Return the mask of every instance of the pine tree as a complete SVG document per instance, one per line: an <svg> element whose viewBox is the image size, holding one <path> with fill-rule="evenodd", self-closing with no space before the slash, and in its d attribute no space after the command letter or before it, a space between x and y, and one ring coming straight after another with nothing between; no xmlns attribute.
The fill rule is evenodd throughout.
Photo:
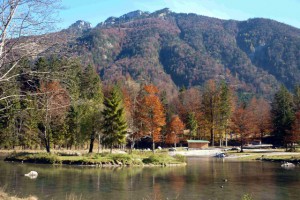
<svg viewBox="0 0 300 200"><path fill-rule="evenodd" d="M189 130L189 139L195 139L196 135L197 135L198 123L194 112L189 112L191 113L188 113L187 123L187 127Z"/></svg>
<svg viewBox="0 0 300 200"><path fill-rule="evenodd" d="M271 111L273 127L273 135L275 136L277 144L282 145L284 144L284 139L287 134L291 130L294 119L293 103L291 94L289 92L284 86L281 86L279 91L275 94L273 101L271 105Z"/></svg>
<svg viewBox="0 0 300 200"><path fill-rule="evenodd" d="M300 85L296 85L294 89L293 99L294 105L294 109L296 112L300 110Z"/></svg>
<svg viewBox="0 0 300 200"><path fill-rule="evenodd" d="M225 134L226 144L227 147L227 134L226 132L228 128L229 124L229 120L232 114L232 93L229 88L227 84L223 81L220 83L219 90L220 95L219 102L219 109L218 124L220 132L220 145L222 144L223 136L223 134Z"/></svg>
<svg viewBox="0 0 300 200"><path fill-rule="evenodd" d="M103 139L102 137L103 144L107 145L110 147L110 151L112 154L112 149L114 145L123 144L126 142L127 124L125 117L125 114L121 99L119 93L118 89L114 88L110 94L110 97L105 98L104 101L104 110L102 111L103 119L102 132L103 130Z"/></svg>

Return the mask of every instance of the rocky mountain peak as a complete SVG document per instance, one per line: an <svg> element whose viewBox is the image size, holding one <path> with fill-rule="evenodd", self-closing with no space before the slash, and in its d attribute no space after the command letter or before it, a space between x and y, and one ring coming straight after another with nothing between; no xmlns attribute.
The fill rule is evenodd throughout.
<svg viewBox="0 0 300 200"><path fill-rule="evenodd" d="M121 16L120 19L125 19L129 20L138 18L144 16L148 16L149 14L148 12L144 12L140 10L135 10L137 11L130 12Z"/></svg>
<svg viewBox="0 0 300 200"><path fill-rule="evenodd" d="M167 15L171 13L171 12L169 8L166 8L159 10L152 13L151 15L158 17L162 17Z"/></svg>
<svg viewBox="0 0 300 200"><path fill-rule="evenodd" d="M77 21L70 26L69 29L76 29L82 31L87 30L91 28L91 23L81 20L79 20Z"/></svg>

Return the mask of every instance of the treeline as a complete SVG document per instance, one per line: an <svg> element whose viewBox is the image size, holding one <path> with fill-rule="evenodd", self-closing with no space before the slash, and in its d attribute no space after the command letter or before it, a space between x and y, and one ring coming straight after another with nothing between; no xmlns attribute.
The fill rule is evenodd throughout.
<svg viewBox="0 0 300 200"><path fill-rule="evenodd" d="M246 101L238 98L235 91L225 82L207 81L203 87L186 89L181 89L176 97L168 97L166 91L161 91L155 85L144 83L140 84L128 78L120 83L103 86L100 79L93 66L82 66L79 61L54 58L41 58L34 62L24 60L19 63L21 70L16 71L8 84L0 84L1 93L0 106L0 148L11 149L17 148L30 149L45 148L49 153L52 148L83 149L88 147L89 152L93 152L94 144L98 142L98 148L102 147L111 149L127 145L132 150L138 141L147 140L151 142L153 151L156 146L174 145L186 143L186 139L203 139L210 140L210 145L226 145L229 139L237 141L242 146L251 141L261 141L268 136L274 144L293 148L295 143L299 142L300 120L300 87L296 86L294 92L290 93L283 85L270 102L265 99L255 97Z"/></svg>

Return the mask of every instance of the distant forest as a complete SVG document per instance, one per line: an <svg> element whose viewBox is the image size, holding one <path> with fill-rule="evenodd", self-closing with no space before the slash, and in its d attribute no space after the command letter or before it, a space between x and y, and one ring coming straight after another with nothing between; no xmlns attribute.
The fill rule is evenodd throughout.
<svg viewBox="0 0 300 200"><path fill-rule="evenodd" d="M14 72L20 74L11 80L9 84L1 86L2 91L5 91L7 96L6 101L2 101L0 106L0 148L9 149L21 148L26 149L44 148L49 152L53 149L83 149L88 148L91 153L96 142L104 148L114 148L123 147L134 148L137 142L148 140L153 144L153 148L160 146L175 146L181 144L186 144L186 139L202 139L209 140L211 145L224 145L230 139L242 146L250 142L267 140L273 144L293 148L294 143L299 142L300 120L300 87L296 86L292 94L283 86L276 92L271 102L263 98L240 99L234 89L224 81L209 80L200 88L181 89L178 95L168 100L166 92L161 90L152 83L143 83L139 84L129 78L124 82L103 85L93 65L82 66L79 61L53 58L41 58L34 62L25 59L20 63L23 67L21 72ZM25 71L39 73L24 73Z"/></svg>

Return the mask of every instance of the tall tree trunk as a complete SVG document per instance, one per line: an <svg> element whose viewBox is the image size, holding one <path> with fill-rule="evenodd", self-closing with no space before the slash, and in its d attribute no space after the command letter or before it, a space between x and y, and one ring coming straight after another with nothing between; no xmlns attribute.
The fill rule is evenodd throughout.
<svg viewBox="0 0 300 200"><path fill-rule="evenodd" d="M135 141L133 139L130 145L130 152L131 154L135 145Z"/></svg>
<svg viewBox="0 0 300 200"><path fill-rule="evenodd" d="M111 144L110 147L110 154L112 154L113 144Z"/></svg>
<svg viewBox="0 0 300 200"><path fill-rule="evenodd" d="M243 149L243 136L241 136L241 148L240 152L244 152Z"/></svg>
<svg viewBox="0 0 300 200"><path fill-rule="evenodd" d="M210 140L211 146L214 146L214 129L213 126L210 130L211 136L211 142Z"/></svg>
<svg viewBox="0 0 300 200"><path fill-rule="evenodd" d="M93 151L94 143L95 139L95 135L96 134L92 133L90 139L89 153L92 153Z"/></svg>
<svg viewBox="0 0 300 200"><path fill-rule="evenodd" d="M101 143L101 136L99 132L98 134L98 153L100 153Z"/></svg>
<svg viewBox="0 0 300 200"><path fill-rule="evenodd" d="M227 148L228 144L228 139L226 131L225 132L225 145Z"/></svg>
<svg viewBox="0 0 300 200"><path fill-rule="evenodd" d="M153 155L155 152L155 143L153 138L152 140L152 149Z"/></svg>
<svg viewBox="0 0 300 200"><path fill-rule="evenodd" d="M47 153L50 153L50 147L47 143L46 148Z"/></svg>
<svg viewBox="0 0 300 200"><path fill-rule="evenodd" d="M44 139L45 146L47 153L50 153L50 142L48 138L46 136ZM46 135L46 131L45 129L45 133Z"/></svg>

